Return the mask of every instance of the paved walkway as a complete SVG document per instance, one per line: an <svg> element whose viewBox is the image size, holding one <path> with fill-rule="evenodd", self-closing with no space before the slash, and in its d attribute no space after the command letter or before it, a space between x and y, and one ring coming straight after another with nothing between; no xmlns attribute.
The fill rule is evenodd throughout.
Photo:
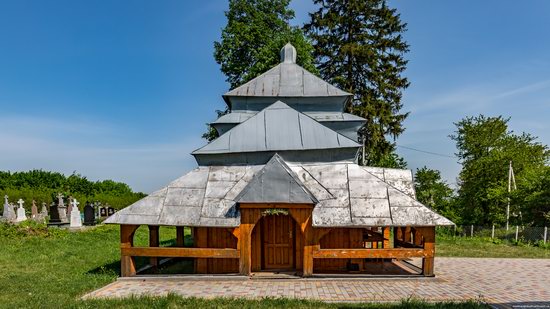
<svg viewBox="0 0 550 309"><path fill-rule="evenodd" d="M531 307L535 305L550 308L550 259L497 259L475 258L436 258L436 278L392 279L287 279L253 280L246 279L236 280L223 279L209 280L201 279L189 280L181 277L166 279L122 279L83 297L124 297L132 295L163 295L169 293L174 293L187 297L245 297L249 298L268 297L286 297L303 298L337 302L380 301L389 302L409 298L414 298L432 301L479 299L490 303L514 305Z"/></svg>

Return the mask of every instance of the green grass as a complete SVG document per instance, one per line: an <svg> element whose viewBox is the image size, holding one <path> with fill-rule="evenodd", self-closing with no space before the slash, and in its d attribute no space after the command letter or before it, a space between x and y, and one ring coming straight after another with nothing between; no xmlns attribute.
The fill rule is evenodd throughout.
<svg viewBox="0 0 550 309"><path fill-rule="evenodd" d="M459 257L479 257L502 258L550 258L550 246L541 244L536 245L522 242L517 243L499 240L491 240L490 238L470 237L455 237L438 235L436 239L436 256Z"/></svg>
<svg viewBox="0 0 550 309"><path fill-rule="evenodd" d="M119 233L117 226L99 226L87 231L74 233L63 230L49 229L30 223L16 227L0 224L0 307L5 308L161 308L187 307L192 308L281 308L285 307L306 308L458 308L481 308L486 306L473 302L428 304L416 301L405 301L399 304L388 305L346 304L330 304L312 301L281 299L245 300L243 299L206 299L183 298L172 295L165 297L149 298L132 298L121 300L78 300L82 295L110 283L118 277L120 268ZM474 247L468 239L461 240L443 239L439 237L437 248L439 255L461 254L458 256L473 256L472 252L484 251L485 257L496 252L498 256L507 251L510 246L474 242ZM162 245L174 245L175 229L162 227L160 232ZM139 246L148 244L146 227L141 227L136 233L135 244ZM534 250L542 257L541 248L517 247L517 250ZM166 274L176 269L173 264L165 269ZM181 270L189 269L190 264L186 265ZM517 253L507 255L517 257ZM137 263L144 264L144 260Z"/></svg>

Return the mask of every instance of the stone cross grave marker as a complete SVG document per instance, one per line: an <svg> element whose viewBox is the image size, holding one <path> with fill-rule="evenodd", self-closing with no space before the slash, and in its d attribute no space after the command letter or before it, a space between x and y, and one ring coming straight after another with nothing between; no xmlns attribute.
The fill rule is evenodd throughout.
<svg viewBox="0 0 550 309"><path fill-rule="evenodd" d="M57 208L60 222L67 222L67 214L63 199L63 195L61 193L59 194L58 195L58 204Z"/></svg>
<svg viewBox="0 0 550 309"><path fill-rule="evenodd" d="M72 202L71 206L70 221L70 227L75 228L82 227L82 222L81 215L80 211L78 207L79 203L76 199L73 199Z"/></svg>
<svg viewBox="0 0 550 309"><path fill-rule="evenodd" d="M72 211L73 205L72 203L73 199L73 198L74 197L70 196L68 198L67 205L68 203L66 212L69 217Z"/></svg>
<svg viewBox="0 0 550 309"><path fill-rule="evenodd" d="M94 221L96 220L95 216L95 212L94 208L91 203L90 205L88 202L84 208L84 225L95 225L96 222Z"/></svg>
<svg viewBox="0 0 550 309"><path fill-rule="evenodd" d="M37 219L38 215L38 208L37 208L35 200L33 198L32 202L31 213L31 218L33 219Z"/></svg>
<svg viewBox="0 0 550 309"><path fill-rule="evenodd" d="M8 198L9 198L8 195L5 195L4 198L4 204L3 213L2 215L3 219L12 222L10 221L15 221L16 217L15 212L12 205L9 203Z"/></svg>
<svg viewBox="0 0 550 309"><path fill-rule="evenodd" d="M47 205L45 202L42 203L41 216L43 216L43 218L46 218L48 216L48 212Z"/></svg>
<svg viewBox="0 0 550 309"><path fill-rule="evenodd" d="M19 207L17 210L17 215L16 222L21 222L27 220L26 213L25 215L25 210L23 207L24 201L21 199L18 200Z"/></svg>

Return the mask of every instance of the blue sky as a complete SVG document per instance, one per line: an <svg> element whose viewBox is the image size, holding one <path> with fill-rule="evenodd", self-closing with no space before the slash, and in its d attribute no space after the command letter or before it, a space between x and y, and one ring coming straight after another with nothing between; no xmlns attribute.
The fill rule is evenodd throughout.
<svg viewBox="0 0 550 309"><path fill-rule="evenodd" d="M69 173L76 171L92 179L112 179L129 183L135 189L149 193L196 166L190 152L206 143L199 137L205 131L205 123L215 119L214 110L225 107L220 95L229 89L213 58L213 41L218 39L225 20L226 1L50 1L0 0L0 170L18 171L39 168ZM397 140L398 145L449 155L456 151L448 135L454 131L453 123L465 116L478 114L511 116L510 129L535 134L544 144L550 144L550 17L550 1L424 1L390 1L390 5L398 9L408 26L405 38L411 46L407 76L412 83L404 96L404 110L412 112L406 122L407 131ZM454 183L460 168L455 159L398 148L412 169L424 166L440 169L449 183ZM299 25L308 19L307 13L315 8L311 1L292 2L297 18L292 22Z"/></svg>

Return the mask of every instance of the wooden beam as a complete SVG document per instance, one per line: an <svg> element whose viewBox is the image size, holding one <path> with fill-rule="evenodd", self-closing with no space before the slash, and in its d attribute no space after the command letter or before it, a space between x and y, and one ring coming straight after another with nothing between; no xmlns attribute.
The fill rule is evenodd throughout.
<svg viewBox="0 0 550 309"><path fill-rule="evenodd" d="M185 227L181 226L176 226L176 246L179 247L185 247L185 237L184 235Z"/></svg>
<svg viewBox="0 0 550 309"><path fill-rule="evenodd" d="M208 227L194 227L194 247L199 248L208 248ZM208 266L206 258L196 258L194 263L195 269L195 273L204 274L208 272Z"/></svg>
<svg viewBox="0 0 550 309"><path fill-rule="evenodd" d="M316 258L399 258L420 257L424 257L427 255L423 249L321 249L313 252L313 257Z"/></svg>
<svg viewBox="0 0 550 309"><path fill-rule="evenodd" d="M159 247L159 226L154 226L150 225L148 226L149 230L149 247ZM158 258L156 257L151 257L150 260L150 264L152 268L152 269L155 273L158 269Z"/></svg>
<svg viewBox="0 0 550 309"><path fill-rule="evenodd" d="M121 249L124 255L131 256L158 257L182 257L205 258L239 258L239 250L226 248L188 248L166 247L158 247L154 248L150 247L133 247L129 248L123 248Z"/></svg>
<svg viewBox="0 0 550 309"><path fill-rule="evenodd" d="M390 248L390 227L383 227L383 248L386 249Z"/></svg>
<svg viewBox="0 0 550 309"><path fill-rule="evenodd" d="M133 240L135 232L139 226L137 225L120 225L120 235L121 243L120 241L121 255L121 277L135 276L136 272L136 267L134 258L130 256L124 254L123 249L133 247Z"/></svg>
<svg viewBox="0 0 550 309"><path fill-rule="evenodd" d="M250 275L251 273L252 260L251 256L252 246L252 232L255 226L261 217L261 210L259 209L242 208L241 203L241 223L239 229L239 237L237 246L240 252L239 265L239 273L242 275Z"/></svg>
<svg viewBox="0 0 550 309"><path fill-rule="evenodd" d="M290 209L305 208L312 209L314 206L314 204L299 204L287 203L289 204L281 203L274 204L270 203L239 203L239 207L242 209L268 209L272 208L285 209Z"/></svg>
<svg viewBox="0 0 550 309"><path fill-rule="evenodd" d="M435 245L435 227L424 227L416 229L422 234L424 242L423 246L426 253L426 255L423 259L422 265L423 275L428 277L434 276L434 267Z"/></svg>

